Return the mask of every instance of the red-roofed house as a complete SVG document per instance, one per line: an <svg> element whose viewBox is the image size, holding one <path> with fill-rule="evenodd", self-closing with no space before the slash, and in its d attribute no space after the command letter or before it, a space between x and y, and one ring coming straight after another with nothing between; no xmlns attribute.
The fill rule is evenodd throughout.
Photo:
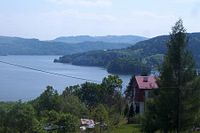
<svg viewBox="0 0 200 133"><path fill-rule="evenodd" d="M158 85L155 77L153 76L135 76L134 85L133 84L134 94L134 98L133 100L135 104L135 111L136 113L140 113L140 114L144 113L145 107L145 101L149 96L149 91L156 89L158 89Z"/></svg>

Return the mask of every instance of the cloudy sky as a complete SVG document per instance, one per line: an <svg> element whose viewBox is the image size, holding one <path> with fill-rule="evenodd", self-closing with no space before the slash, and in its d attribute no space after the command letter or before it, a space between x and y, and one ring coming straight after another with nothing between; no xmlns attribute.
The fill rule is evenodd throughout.
<svg viewBox="0 0 200 133"><path fill-rule="evenodd" d="M172 26L181 17L188 32L200 32L200 0L0 0L0 35L9 36L16 36L30 38L38 38L44 40L53 39L59 36L82 35L128 35L139 35L149 37L153 37L155 36L169 33Z"/></svg>

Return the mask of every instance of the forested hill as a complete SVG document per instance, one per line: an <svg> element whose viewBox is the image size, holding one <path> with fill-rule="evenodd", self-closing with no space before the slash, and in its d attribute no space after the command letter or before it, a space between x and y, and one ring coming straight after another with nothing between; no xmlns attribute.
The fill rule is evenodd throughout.
<svg viewBox="0 0 200 133"><path fill-rule="evenodd" d="M71 63L75 65L96 66L106 67L108 71L109 72L113 73L134 74L140 73L145 70L149 70L158 66L162 63L163 56L166 51L166 45L168 41L169 37L170 36L163 35L165 36L160 36L152 38L148 40L142 41L138 43L133 46L119 50L98 51L94 51L78 54L68 55L61 57L57 60L54 61L58 62L67 63ZM200 33L191 33L189 34L188 35L189 41L188 43L189 49L192 53L195 59L196 63L199 68L200 64Z"/></svg>
<svg viewBox="0 0 200 133"><path fill-rule="evenodd" d="M169 36L166 35L162 36L155 37L145 41L142 41L126 49L129 50L130 50L134 52L140 50L138 53L141 58L147 57L159 54L165 54L167 48L166 45L169 39ZM187 34L188 40L188 48L193 55L196 61L196 62L200 63L200 33L189 33L191 34Z"/></svg>
<svg viewBox="0 0 200 133"><path fill-rule="evenodd" d="M88 40L87 42L78 40L80 41L76 43L55 42L57 41L53 40L55 41L41 41L37 39L27 39L16 37L10 37L0 36L0 55L59 55L72 54L76 53L85 52L93 50L97 50L114 49L126 48L127 47L136 44L134 43L126 43L126 42L122 40L118 43L113 43L105 40L100 42L101 41L93 42ZM113 42L117 42L120 38L116 38L118 37L114 38ZM143 39L139 39L137 42ZM144 37L143 40L145 39Z"/></svg>
<svg viewBox="0 0 200 133"><path fill-rule="evenodd" d="M87 36L84 35L80 36L73 36L63 37L59 37L52 41L60 42L71 43L91 42L99 42L116 43L125 43L134 44L140 41L146 40L147 38L141 36L129 35L124 35L118 36L114 35L104 36Z"/></svg>

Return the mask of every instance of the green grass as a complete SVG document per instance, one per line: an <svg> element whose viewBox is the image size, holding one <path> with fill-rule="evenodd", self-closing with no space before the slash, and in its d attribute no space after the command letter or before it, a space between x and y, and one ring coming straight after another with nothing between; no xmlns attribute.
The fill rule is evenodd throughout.
<svg viewBox="0 0 200 133"><path fill-rule="evenodd" d="M124 124L120 126L120 127L112 129L110 129L104 133L141 133L139 126L140 125L132 124Z"/></svg>
<svg viewBox="0 0 200 133"><path fill-rule="evenodd" d="M119 126L119 127L111 129L108 130L103 132L104 133L141 133L140 129L140 125L134 124L123 124ZM200 133L200 132L190 132L193 133ZM156 133L160 133L158 130Z"/></svg>

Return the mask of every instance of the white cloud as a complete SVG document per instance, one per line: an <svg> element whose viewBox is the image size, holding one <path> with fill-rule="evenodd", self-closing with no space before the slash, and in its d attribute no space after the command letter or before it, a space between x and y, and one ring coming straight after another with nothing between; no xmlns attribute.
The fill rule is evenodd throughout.
<svg viewBox="0 0 200 133"><path fill-rule="evenodd" d="M41 14L45 17L46 16L51 16L53 20L53 18L60 20L58 19L62 18L62 20L70 20L68 19L72 20L87 21L100 21L98 22L103 21L115 21L116 18L113 16L109 14L93 13L85 12L81 12L76 10L72 10L73 9L69 10L55 11L54 11L46 13Z"/></svg>
<svg viewBox="0 0 200 133"><path fill-rule="evenodd" d="M0 23L1 29L0 34L11 36L15 35L20 36L33 37L43 39L50 39L54 38L58 36L69 35L78 35L83 34L94 35L98 35L105 34L109 28L110 27L115 23L116 19L115 17L110 14L98 13L83 12L70 9L72 10L51 11L47 12L39 13L37 15L28 13L30 14L29 15L25 14L11 15L9 17L5 15L0 15L1 20ZM110 33L112 32L108 32L108 34Z"/></svg>
<svg viewBox="0 0 200 133"><path fill-rule="evenodd" d="M176 17L174 15L166 14L168 15L161 13L163 14L160 14L148 11L134 11L129 14L133 17L148 19L157 20L159 19L162 20L174 19Z"/></svg>
<svg viewBox="0 0 200 133"><path fill-rule="evenodd" d="M7 25L11 26L8 36L11 33L17 33L18 35L25 36L50 39L54 38L58 36L69 35L78 35L83 34L94 35L98 35L117 34L115 35L124 34L136 34L141 35L152 36L157 35L162 33L167 34L172 24L177 18L171 15L167 14L168 15L160 14L148 11L133 11L123 15L117 14L102 13L88 12L82 12L77 10L69 9L67 10L61 10L45 12L35 15L31 14L27 15L26 14L9 17L3 16L8 19L3 19L2 25ZM3 30L8 31L8 27Z"/></svg>
<svg viewBox="0 0 200 133"><path fill-rule="evenodd" d="M123 34L131 34L144 35L150 37L163 34L169 34L171 27L177 21L179 17L183 18L185 25L189 32L191 32L199 30L198 22L200 21L200 14L199 5L190 6L183 12L176 12L173 10L161 11L146 8L145 10L133 8L122 11L122 10L117 11L113 10L96 10L96 6L103 5L111 5L108 3L106 4L98 3L99 0L50 0L61 4L65 3L64 7L54 8L50 10L46 10L45 12L32 13L26 12L8 15L0 13L0 34L5 35L10 35L23 36L34 37L44 39L50 39L54 38L58 36L77 35L103 35L114 34L118 35ZM86 8L90 10L82 10L82 5L87 6L95 6L95 9L91 8ZM70 4L69 7L65 8L66 4ZM112 5L109 9L113 9ZM86 2L85 5L81 2ZM90 4L86 3L89 2ZM113 2L109 0L108 1Z"/></svg>
<svg viewBox="0 0 200 133"><path fill-rule="evenodd" d="M126 34L126 33L133 34L137 34L144 35L150 37L157 35L166 34L170 31L171 27L176 21L179 17L175 16L171 14L167 14L154 12L150 11L139 10L137 11L133 11L128 13L127 15L121 16L118 17L118 20L116 25L113 26L118 27L120 27L120 32Z"/></svg>
<svg viewBox="0 0 200 133"><path fill-rule="evenodd" d="M73 5L88 6L108 6L112 5L112 0L49 0L47 1L53 2L59 4Z"/></svg>

